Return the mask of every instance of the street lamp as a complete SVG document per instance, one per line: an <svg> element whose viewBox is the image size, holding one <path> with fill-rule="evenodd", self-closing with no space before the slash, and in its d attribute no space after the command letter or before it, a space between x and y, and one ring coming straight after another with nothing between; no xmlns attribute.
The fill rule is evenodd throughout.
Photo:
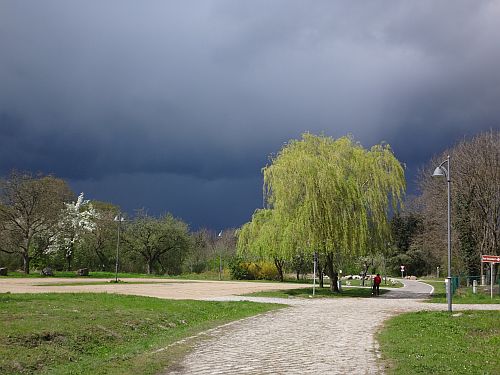
<svg viewBox="0 0 500 375"><path fill-rule="evenodd" d="M118 222L118 229L116 254L115 273L115 283L119 282L118 281L118 276L117 278L118 273L119 261L119 251L120 241L121 223L125 221L124 216L120 213L118 213L118 214L114 219L115 222Z"/></svg>
<svg viewBox="0 0 500 375"><path fill-rule="evenodd" d="M452 301L451 278L451 189L450 166L450 156L448 155L446 160L441 163L434 171L432 176L442 176L446 177L447 181L447 202L448 210L447 214L448 244L448 273L446 286L446 290L448 307L448 311L451 312L452 310Z"/></svg>
<svg viewBox="0 0 500 375"><path fill-rule="evenodd" d="M222 265L221 254L221 250L219 246L219 250L219 281L222 280ZM217 237L219 241L222 239L222 235L223 231L221 230ZM220 247L220 242L219 245Z"/></svg>

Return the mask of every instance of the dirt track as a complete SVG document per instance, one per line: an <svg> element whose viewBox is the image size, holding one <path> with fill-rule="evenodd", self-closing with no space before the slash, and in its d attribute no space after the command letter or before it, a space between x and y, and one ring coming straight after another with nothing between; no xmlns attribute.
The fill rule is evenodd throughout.
<svg viewBox="0 0 500 375"><path fill-rule="evenodd" d="M61 293L84 292L100 292L148 296L169 299L203 299L238 295L267 290L292 289L307 285L303 284L223 281L174 280L170 279L142 279L138 278L124 279L128 283L118 284L113 283L99 284L87 284L107 282L109 279L96 279L88 278L82 279L66 278L0 278L0 293L10 292L15 293L38 293L57 292ZM54 283L72 283L73 285L58 286Z"/></svg>

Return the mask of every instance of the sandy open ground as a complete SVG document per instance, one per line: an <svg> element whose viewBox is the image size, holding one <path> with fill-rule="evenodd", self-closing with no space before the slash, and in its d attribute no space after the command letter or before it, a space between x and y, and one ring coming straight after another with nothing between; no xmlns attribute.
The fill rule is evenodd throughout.
<svg viewBox="0 0 500 375"><path fill-rule="evenodd" d="M108 279L87 278L83 279L65 278L0 278L0 293L39 293L56 292L61 293L84 292L101 292L147 296L170 299L203 299L239 295L258 291L292 289L308 285L306 284L255 282L186 280L129 278L122 280L127 283L112 283L87 285L90 283L101 283L109 281ZM73 285L50 285L56 283L70 283Z"/></svg>

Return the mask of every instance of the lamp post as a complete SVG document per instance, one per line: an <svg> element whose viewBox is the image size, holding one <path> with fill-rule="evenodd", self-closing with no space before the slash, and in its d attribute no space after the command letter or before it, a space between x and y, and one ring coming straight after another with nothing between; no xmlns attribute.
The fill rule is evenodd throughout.
<svg viewBox="0 0 500 375"><path fill-rule="evenodd" d="M448 209L447 213L448 245L448 273L446 287L448 310L450 313L452 310L452 301L451 278L451 189L450 166L450 156L448 155L446 160L441 163L434 171L432 176L442 176L446 177L447 181L447 205Z"/></svg>
<svg viewBox="0 0 500 375"><path fill-rule="evenodd" d="M121 223L125 221L124 216L120 213L118 213L118 214L114 219L115 222L118 222L117 239L116 257L115 270L115 283L119 282L118 281L118 276L117 278L118 273L119 263L119 251L120 241Z"/></svg>
<svg viewBox="0 0 500 375"><path fill-rule="evenodd" d="M219 281L222 280L222 263L221 254L221 250L219 247ZM222 234L224 232L221 230L217 237L218 237L219 242L222 238ZM220 242L219 245L220 247Z"/></svg>
<svg viewBox="0 0 500 375"><path fill-rule="evenodd" d="M317 267L318 259L318 253L316 252L314 252L313 261L313 296L315 296L316 282Z"/></svg>

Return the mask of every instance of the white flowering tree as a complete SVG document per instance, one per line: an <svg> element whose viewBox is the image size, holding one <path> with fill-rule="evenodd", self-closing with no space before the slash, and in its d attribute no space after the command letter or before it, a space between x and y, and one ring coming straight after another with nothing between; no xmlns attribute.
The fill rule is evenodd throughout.
<svg viewBox="0 0 500 375"><path fill-rule="evenodd" d="M95 221L99 216L97 212L92 205L89 200L84 200L84 194L80 193L76 202L69 203L65 203L59 224L57 233L55 234L54 241L48 248L46 253L51 254L63 250L68 272L71 268L71 264L74 256L75 243L76 245L85 232L92 232L96 227Z"/></svg>

